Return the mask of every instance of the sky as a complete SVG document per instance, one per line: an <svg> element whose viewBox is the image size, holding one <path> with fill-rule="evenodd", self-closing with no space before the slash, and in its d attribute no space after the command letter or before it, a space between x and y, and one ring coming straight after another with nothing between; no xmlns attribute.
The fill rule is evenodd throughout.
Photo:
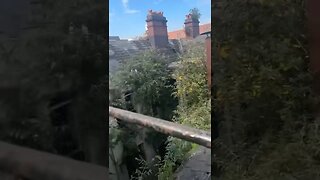
<svg viewBox="0 0 320 180"><path fill-rule="evenodd" d="M168 31L178 30L183 28L185 16L188 14L190 9L194 8L198 8L201 14L200 20L200 24L203 24L211 22L211 0L109 0L109 36L120 36L121 39L125 39L132 38L143 35L145 31L146 22L145 22L147 14L150 9L154 11L162 11L167 20Z"/></svg>

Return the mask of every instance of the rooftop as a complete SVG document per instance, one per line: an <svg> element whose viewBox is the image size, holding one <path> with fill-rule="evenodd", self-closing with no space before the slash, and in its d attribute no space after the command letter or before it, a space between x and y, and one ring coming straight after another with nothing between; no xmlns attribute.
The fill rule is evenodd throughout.
<svg viewBox="0 0 320 180"><path fill-rule="evenodd" d="M183 29L178 30L169 32L168 33L168 38L171 39L185 39L186 37L185 30ZM205 24L199 25L199 30L200 34L204 33L205 32L211 31L211 23L207 23Z"/></svg>
<svg viewBox="0 0 320 180"><path fill-rule="evenodd" d="M165 38L167 31L162 30L167 28L165 22L155 25L151 22L150 29L148 28L148 32L150 31L152 33L146 33L147 36L136 39L120 39L119 36L109 36L109 73L112 74L116 71L120 64L126 61L130 60L130 58L143 52L147 50L155 49L155 50L164 55L169 62L173 62L177 60L184 50L187 44L191 42L196 42L204 43L207 35L199 35L206 32L211 31L211 23L200 25L197 31L201 31L195 34L191 39L190 37L186 38L185 29L169 32L167 35L169 39ZM147 16L147 22L150 21L166 21L166 19L163 15L163 12L158 12L149 10ZM155 42L161 44L161 46L154 46ZM187 19L191 17L190 14ZM199 23L198 21L195 23Z"/></svg>

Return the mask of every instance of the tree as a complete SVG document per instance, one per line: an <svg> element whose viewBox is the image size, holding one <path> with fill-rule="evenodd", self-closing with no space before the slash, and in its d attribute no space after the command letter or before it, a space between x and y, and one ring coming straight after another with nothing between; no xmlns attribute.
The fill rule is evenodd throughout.
<svg viewBox="0 0 320 180"><path fill-rule="evenodd" d="M174 89L170 70L168 66L170 62L159 52L155 51L146 51L130 59L122 64L117 72L110 79L110 83L115 90L116 91L121 91L122 95L126 95L126 99L121 95L118 100L110 104L132 111L142 114L169 120L172 118L174 109L176 108L176 100L172 95ZM144 128L142 129L132 125L128 126L120 124L125 127L120 128L123 133L120 133L124 145L128 152L136 152L139 145L142 145L145 156L143 158L143 162L145 162L147 167L153 170L150 178L154 179L157 168L153 165L156 163L153 159L158 155L163 147L166 140L166 136ZM134 162L136 158L140 158L138 152L126 157L129 161ZM132 172L129 168L136 166L131 163L128 167L130 175L134 174L136 169Z"/></svg>
<svg viewBox="0 0 320 180"><path fill-rule="evenodd" d="M172 74L176 81L174 94L177 98L179 103L173 119L175 122L199 129L208 130L211 128L211 102L208 90L205 61L206 63L204 44L202 43L193 43L189 42L188 46L185 48L186 50L179 61L178 66ZM170 137L168 140L168 144L166 148L166 154L161 164L158 179L163 180L172 178L176 170L179 166L190 154L194 150L199 146L184 140Z"/></svg>
<svg viewBox="0 0 320 180"><path fill-rule="evenodd" d="M192 18L196 20L199 20L201 16L200 12L198 8L192 8L194 9L190 9L189 12Z"/></svg>
<svg viewBox="0 0 320 180"><path fill-rule="evenodd" d="M161 108L169 104L172 98L171 94L172 88L168 85L170 85L170 70L168 67L169 62L162 55L155 51L147 51L136 56L124 63L113 77L111 77L111 82L116 89L120 89L124 92L130 91L132 96L131 102L134 106L134 109L140 113L151 116L158 116L165 119L171 119L164 115L170 113L169 112L165 113L161 113Z"/></svg>

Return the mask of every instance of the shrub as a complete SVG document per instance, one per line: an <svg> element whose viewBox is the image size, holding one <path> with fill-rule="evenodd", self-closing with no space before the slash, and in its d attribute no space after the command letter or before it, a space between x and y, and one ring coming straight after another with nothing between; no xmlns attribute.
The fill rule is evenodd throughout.
<svg viewBox="0 0 320 180"><path fill-rule="evenodd" d="M314 150L319 148L318 132L313 130L316 126L313 115L312 107L317 98L312 89L312 76L308 69L309 55L307 48L306 31L305 5L303 0L293 1L260 1L256 0L250 1L234 0L236 1L226 1L222 6L220 17L215 19L215 45L221 44L221 59L217 58L213 59L214 89L215 99L213 100L215 112L222 112L223 116L218 119L220 134L214 145L215 162L220 169L223 179L319 179L318 173L319 168L317 154Z"/></svg>
<svg viewBox="0 0 320 180"><path fill-rule="evenodd" d="M175 114L174 120L178 123L201 129L207 130L211 128L211 102L208 90L205 61L206 61L205 54L204 45L200 43L190 43L186 51L183 55L178 67L172 76L176 79L175 95L179 100L179 104ZM192 143L175 138L168 138L167 152L162 162L159 172L158 179L162 180L173 179L174 173L181 164L191 154L189 153L196 150L198 146Z"/></svg>

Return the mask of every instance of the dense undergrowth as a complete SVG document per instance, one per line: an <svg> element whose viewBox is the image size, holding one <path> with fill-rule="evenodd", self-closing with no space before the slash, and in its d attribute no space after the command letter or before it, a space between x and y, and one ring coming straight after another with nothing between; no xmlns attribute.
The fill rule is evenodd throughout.
<svg viewBox="0 0 320 180"><path fill-rule="evenodd" d="M8 21L9 31L2 34L0 41L0 72L1 76L0 87L1 94L0 99L0 139L7 142L80 160L90 161L102 165L106 165L107 146L106 142L106 127L105 120L106 94L101 92L107 85L101 89L99 85L106 76L105 68L107 64L107 44L105 38L106 27L107 23L104 18L106 13L104 6L105 2L100 0L94 2L85 0L80 2L73 0L68 1L60 0L46 0L40 2L28 4L21 1L12 4L12 12L7 17L13 15L19 20L19 24L29 28L20 28L14 25L15 21ZM96 138L97 146L89 145L92 141L87 137L101 132ZM37 8L36 13L27 10L20 14L14 13L21 8ZM91 158L94 153L99 158ZM2 6L8 2L1 1ZM10 38L12 32L15 38Z"/></svg>
<svg viewBox="0 0 320 180"><path fill-rule="evenodd" d="M138 112L148 115L170 120L193 127L206 130L210 130L211 120L211 103L207 85L204 48L204 44L190 44L190 47L186 47L186 51L180 60L178 68L174 71L167 69L170 62L166 62L157 52L146 52L123 65L115 76L111 77L111 82L113 86L126 91L130 91L132 97L130 101L127 101L123 98L114 98L111 105L126 109L130 106L132 111L136 111L143 103L143 111ZM155 156L155 161L152 168L149 163L143 157L136 155L135 159L138 166L134 174L132 174L131 179L142 179L147 178L153 174L154 178L162 180L172 179L176 170L191 153L195 151L198 146L192 143L171 137L167 138L162 136L162 142L164 139L166 145L164 154ZM118 134L127 137L122 139L125 145L128 144L128 133L132 131L122 129L122 133L117 130ZM113 134L111 141L115 142L117 135ZM151 141L156 141L157 136L153 136ZM132 148L138 148L135 144ZM173 102L178 100L178 104Z"/></svg>
<svg viewBox="0 0 320 180"><path fill-rule="evenodd" d="M314 116L313 106L318 103L318 96L313 92L312 81L312 74L309 69L309 55L307 43L305 1L301 0L293 1L276 0L270 1L228 0L223 3L219 17L214 17L215 26L214 47L220 46L220 52L221 58L214 56L213 62L214 82L214 113L219 112L220 116L213 120L219 122L219 136L214 143L214 174L223 179L243 179L247 180L260 179L277 179L281 180L298 179L320 179L319 150L320 146L318 126L319 122ZM218 52L216 48L213 52Z"/></svg>
<svg viewBox="0 0 320 180"><path fill-rule="evenodd" d="M112 77L110 77L110 81L114 90L111 105L131 111L151 116L169 120L172 118L177 101L172 95L174 90L172 86L172 80L168 66L169 63L162 54L155 51L147 51L134 57L122 65ZM146 157L145 154L151 151L155 151L155 155L160 156L165 150L166 136L147 129L134 126L120 125L118 135L110 135L116 139L119 137L123 143L126 153L127 154L123 158L133 163L128 165L129 173L132 179L145 178L155 178L156 165L157 163ZM149 144L149 150L142 144ZM139 149L139 145L143 147Z"/></svg>
<svg viewBox="0 0 320 180"><path fill-rule="evenodd" d="M208 89L205 62L206 64L204 45L202 44L191 43L186 49L185 53L179 61L179 67L174 71L173 76L176 80L175 87L175 91L174 95L179 99L179 103L173 119L175 122L200 129L207 130L211 129L211 101ZM198 145L189 142L174 138L169 138L168 141L167 152L163 160L163 164L160 168L158 179L163 180L174 179L174 173L181 163L185 161L188 156L198 148Z"/></svg>

